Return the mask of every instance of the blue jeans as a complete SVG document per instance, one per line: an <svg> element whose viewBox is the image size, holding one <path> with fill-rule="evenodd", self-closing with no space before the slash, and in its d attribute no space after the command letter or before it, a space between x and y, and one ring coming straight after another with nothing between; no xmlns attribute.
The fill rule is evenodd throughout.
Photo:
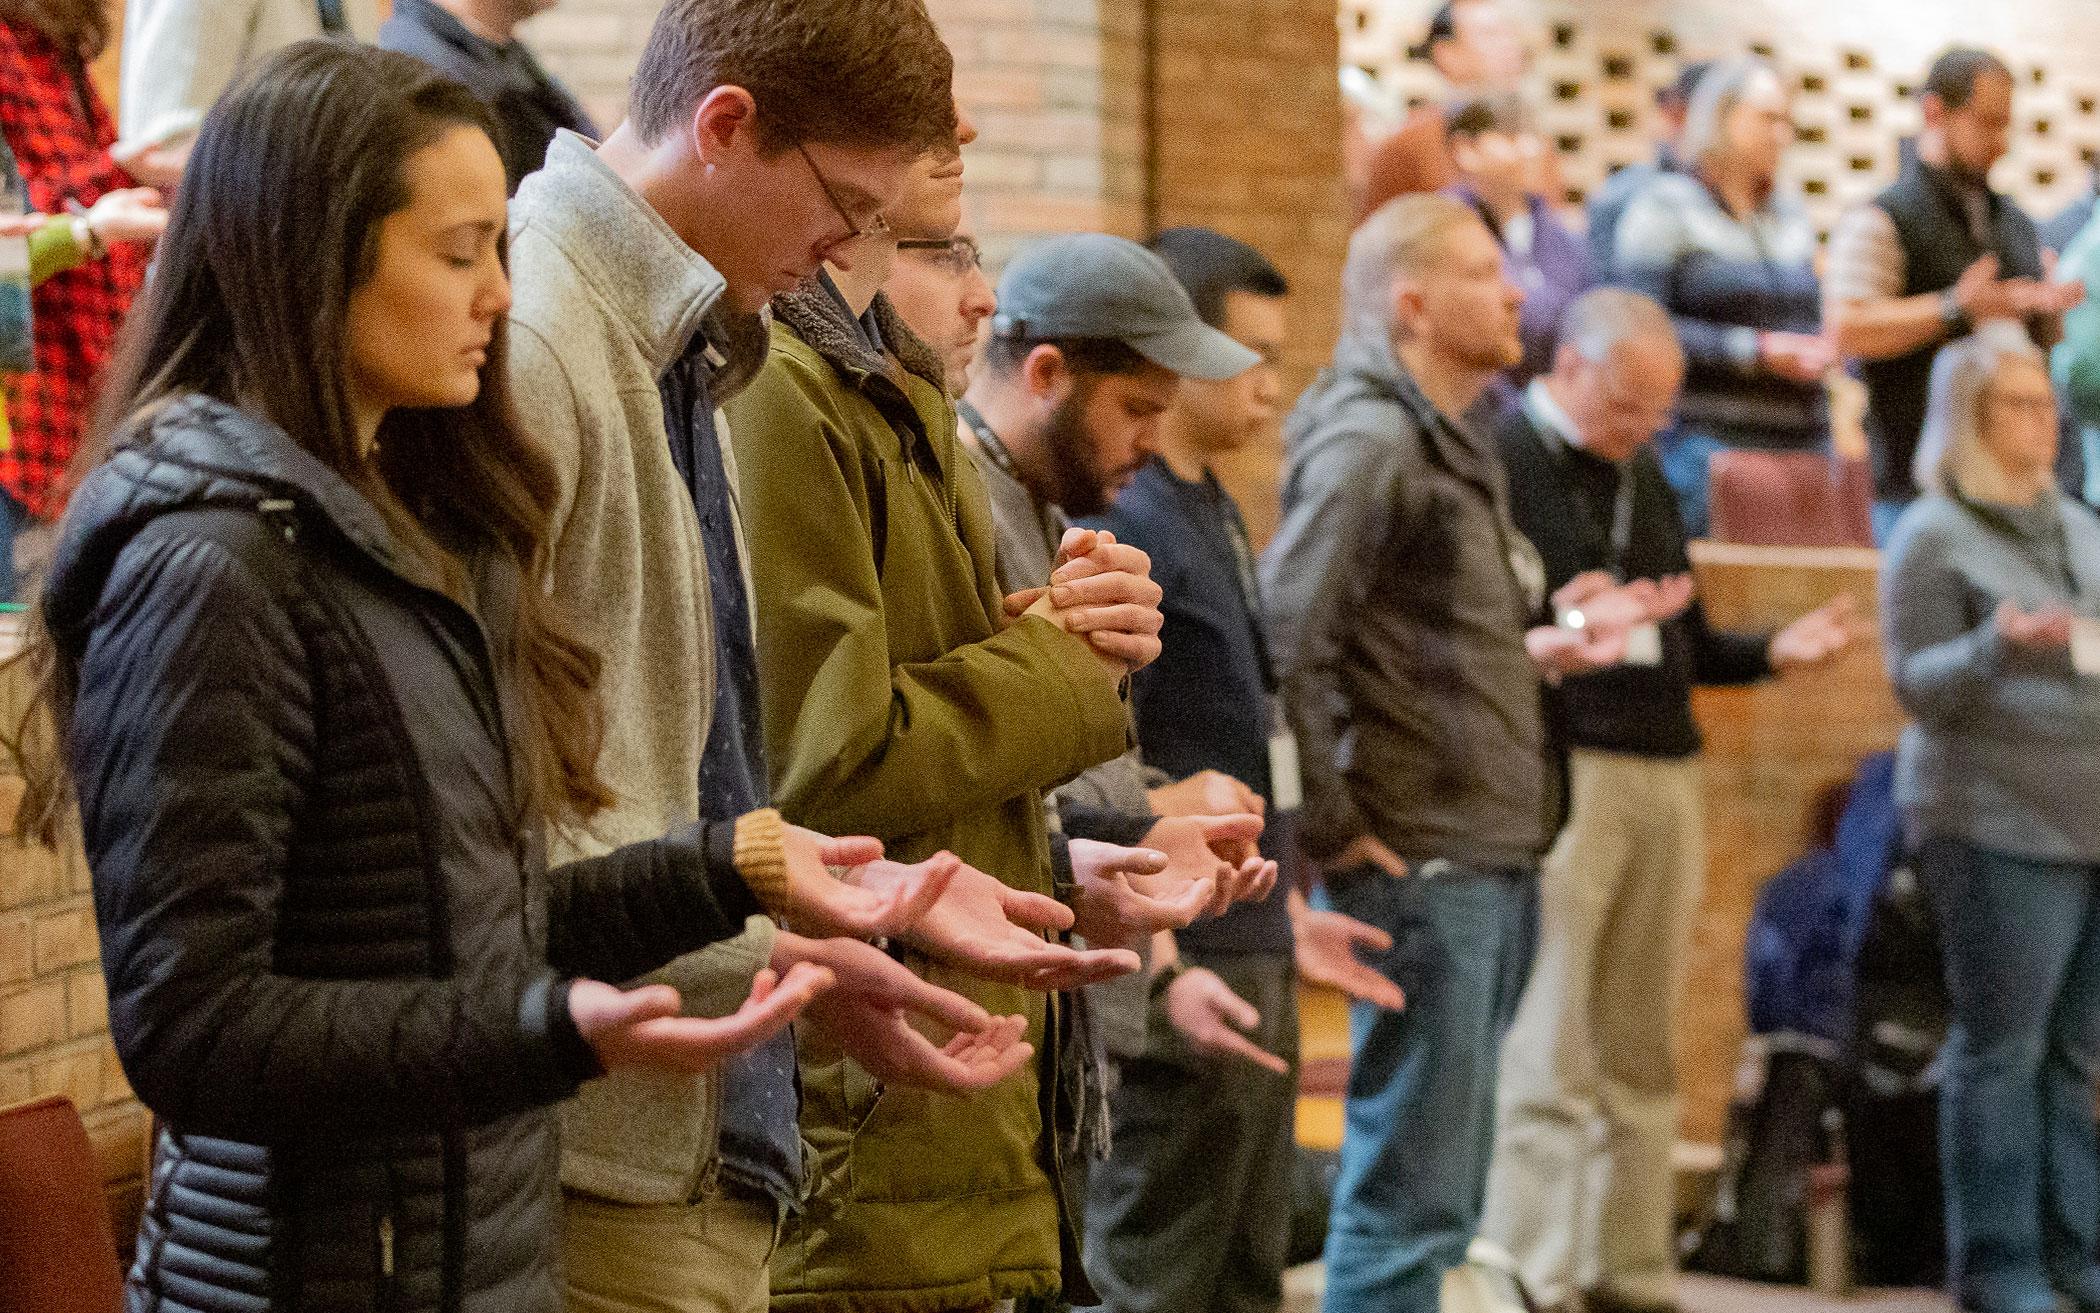
<svg viewBox="0 0 2100 1313"><path fill-rule="evenodd" d="M1478 1227L1495 1133L1495 1097L1499 1050L1529 974L1537 937L1538 879L1535 871L1483 871L1436 863L1403 880L1376 873L1354 873L1330 880L1327 895L1334 908L1388 930L1395 947L1369 960L1406 992L1409 1006L1399 1014L1356 1003L1351 1008L1352 1065L1347 1093L1345 1133L1327 1246L1326 1313L1437 1313L1444 1273L1461 1264Z"/></svg>
<svg viewBox="0 0 2100 1313"><path fill-rule="evenodd" d="M1897 502L1876 497L1871 506L1871 517L1873 541L1877 548L1886 546L1897 522L1911 503L1907 501Z"/></svg>
<svg viewBox="0 0 2100 1313"><path fill-rule="evenodd" d="M1982 1313L2047 1313L2059 1291L2084 1309L2100 1307L2100 1144L2096 1137L2094 1084L2100 1073L2100 867L2029 860L1984 850L1958 840L1935 838L1924 844L1921 866L1941 922L1952 1017L1941 1097L1941 1152L1945 1182L1950 1283L1962 1307Z"/></svg>

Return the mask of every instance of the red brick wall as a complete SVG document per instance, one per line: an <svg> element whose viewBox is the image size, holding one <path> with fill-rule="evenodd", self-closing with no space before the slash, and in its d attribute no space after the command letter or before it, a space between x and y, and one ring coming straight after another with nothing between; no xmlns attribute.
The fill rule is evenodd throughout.
<svg viewBox="0 0 2100 1313"><path fill-rule="evenodd" d="M981 134L968 154L967 221L983 242L994 271L1031 235L1087 229L1143 238L1151 227L1203 223L1254 243L1271 256L1293 284L1292 341L1285 361L1287 396L1300 390L1331 351L1347 218L1341 179L1337 9L1332 0L928 0L956 59L958 94ZM655 10L655 0L563 0L559 8L528 26L526 37L608 125L617 118L629 69ZM1279 446L1273 441L1244 453L1227 472L1261 539L1273 524Z"/></svg>
<svg viewBox="0 0 2100 1313"><path fill-rule="evenodd" d="M931 7L958 59L958 90L981 131L966 174L970 221L996 264L1031 235L1091 227L1142 239L1151 229L1184 224L1212 226L1264 249L1293 284L1292 337L1285 361L1286 395L1295 396L1331 352L1347 226L1341 172L1336 11L1331 0L1153 0L1053 7L1038 0L932 0ZM1240 455L1226 472L1261 539L1273 525L1280 446L1272 439Z"/></svg>
<svg viewBox="0 0 2100 1313"><path fill-rule="evenodd" d="M1331 0L1158 0L1155 206L1159 227L1194 224L1216 228L1264 250L1291 283L1290 330L1284 365L1284 397L1295 398L1331 354L1338 319L1339 277L1349 231L1342 171L1335 7ZM1243 504L1256 540L1266 540L1274 524L1281 442L1271 439L1239 454L1224 475Z"/></svg>
<svg viewBox="0 0 2100 1313"><path fill-rule="evenodd" d="M65 1094L80 1110L101 1164L120 1241L127 1242L136 1220L149 1118L126 1083L108 1037L107 1001L100 968L88 873L76 841L55 852L17 839L11 834L20 785L11 760L0 761L0 1106L51 1094ZM24 673L19 662L0 666L0 727L18 724Z"/></svg>

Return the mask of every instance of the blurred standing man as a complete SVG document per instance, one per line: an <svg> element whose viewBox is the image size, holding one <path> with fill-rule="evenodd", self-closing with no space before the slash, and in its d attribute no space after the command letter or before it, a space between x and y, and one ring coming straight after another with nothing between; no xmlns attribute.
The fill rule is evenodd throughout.
<svg viewBox="0 0 2100 1313"><path fill-rule="evenodd" d="M566 129L595 140L600 134L580 104L547 72L514 32L520 23L552 8L556 0L394 0L393 11L379 31L378 45L415 56L464 84L491 109L496 125L496 140L512 193L524 176L538 169L557 130Z"/></svg>
<svg viewBox="0 0 2100 1313"><path fill-rule="evenodd" d="M1283 526L1262 561L1286 709L1300 749L1304 788L1300 846L1325 868L1326 890L1338 909L1392 933L1399 942L1376 963L1409 998L1404 1013L1353 1004L1350 1099L1327 1253L1329 1313L1435 1313L1445 1272L1463 1262L1477 1225L1491 1147L1498 1048L1530 968L1536 927L1537 871L1557 811L1540 703L1540 678L1579 673L1617 660L1619 639L1604 625L1581 631L1536 624L1547 603L1543 564L1513 523L1502 465L1493 444L1456 421L1520 355L1520 291L1508 281L1495 239L1471 208L1446 196L1409 196L1387 205L1356 231L1344 271L1344 332L1334 360L1287 421Z"/></svg>
<svg viewBox="0 0 2100 1313"><path fill-rule="evenodd" d="M1824 288L1824 322L1840 354L1852 360L1868 388L1866 423L1875 477L1874 525L1877 541L1884 540L1898 513L1918 495L1911 467L1924 417L1933 357L1940 346L1995 318L2022 321L2034 343L2045 350L2061 338L2061 316L2083 296L2079 285L2050 283L2034 223L2012 199L1989 188L1989 171L2007 152L2013 116L2014 79L2003 61L1984 50L1956 47L1934 60L1921 91L1925 127L1896 184L1843 218L1832 238Z"/></svg>
<svg viewBox="0 0 2100 1313"><path fill-rule="evenodd" d="M1505 1048L1484 1232L1515 1256L1529 1292L1547 1309L1584 1308L1590 1313L1673 1313L1675 1276L1671 1155L1677 1124L1674 1022L1689 934L1704 878L1703 784L1690 697L1693 684L1742 684L1830 658L1855 638L1853 599L1843 596L1776 634L1731 634L1710 628L1696 600L1680 616L1631 634L1623 665L1563 681L1548 697L1554 739L1569 749L1569 811L1542 870L1538 959ZM1589 571L1688 590L1690 565L1683 524L1650 442L1669 423L1685 373L1685 356L1666 310L1640 293L1600 289L1577 300L1565 316L1554 370L1535 381L1497 426L1516 523L1544 558L1548 587L1559 589ZM1579 1274L1597 1273L1595 1289L1578 1292Z"/></svg>
<svg viewBox="0 0 2100 1313"><path fill-rule="evenodd" d="M1468 99L1450 112L1446 137L1461 180L1449 192L1475 209L1502 246L1511 277L1525 293L1520 328L1524 358L1496 390L1508 396L1551 366L1561 317L1567 306L1594 282L1586 244L1560 222L1548 200L1533 191L1542 144L1530 125L1522 101L1512 94Z"/></svg>

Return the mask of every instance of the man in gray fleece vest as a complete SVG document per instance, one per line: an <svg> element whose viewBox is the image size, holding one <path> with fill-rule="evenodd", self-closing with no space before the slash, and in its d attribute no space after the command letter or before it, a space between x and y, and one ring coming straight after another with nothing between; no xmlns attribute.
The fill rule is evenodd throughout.
<svg viewBox="0 0 2100 1313"><path fill-rule="evenodd" d="M1583 624L1545 625L1544 568L1511 519L1504 471L1492 442L1460 422L1495 375L1519 360L1519 290L1507 280L1496 241L1472 210L1450 198L1418 194L1388 204L1356 232L1344 272L1345 330L1335 358L1289 418L1282 525L1265 558L1262 575L1305 783L1300 843L1324 868L1325 893L1338 909L1390 932L1396 944L1375 962L1408 996L1404 1013L1353 1004L1354 1065L1328 1251L1327 1313L1435 1313L1444 1272L1462 1263L1476 1227L1492 1138L1498 1048L1530 968L1536 925L1537 872L1559 805L1542 722L1539 681L1612 664L1624 654L1623 626L1646 619L1647 604L1616 588L1583 600Z"/></svg>

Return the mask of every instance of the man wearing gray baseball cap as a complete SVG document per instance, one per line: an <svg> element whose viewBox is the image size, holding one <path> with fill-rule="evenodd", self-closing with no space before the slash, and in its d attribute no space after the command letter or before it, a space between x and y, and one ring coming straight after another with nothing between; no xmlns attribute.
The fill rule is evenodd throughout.
<svg viewBox="0 0 2100 1313"><path fill-rule="evenodd" d="M1159 426L1183 376L1207 380L1228 379L1260 363L1257 354L1203 321L1184 288L1157 254L1125 239L1098 232L1049 237L1020 252L1000 279L984 369L958 408L966 439L988 484L998 531L998 572L1010 591L1040 586L1048 579L1069 514L1088 515L1102 511L1156 449Z"/></svg>
<svg viewBox="0 0 2100 1313"><path fill-rule="evenodd" d="M1203 321L1185 288L1158 255L1126 239L1095 233L1053 237L1024 250L1001 279L985 364L958 407L963 439L984 477L997 534L996 569L1011 607L1048 583L1067 554L1099 545L1085 540L1073 545L1068 515L1102 512L1156 450L1160 427L1184 377L1222 381L1259 364L1260 355ZM1231 867L1209 911L1220 914L1235 900L1263 898L1274 885L1277 869L1255 847L1263 824L1251 805L1239 816L1159 815L1150 796L1148 775L1135 748L1095 766L1057 790L1052 801L1062 829L1072 837L1177 850L1193 845ZM1142 978L1088 988L1084 1022L1114 1059L1144 1052L1150 991ZM1213 976L1215 988L1199 995L1207 1031L1234 1052L1280 1068L1287 1064L1246 1040L1232 1027L1253 1009ZM1086 1156L1105 1147L1082 1132L1069 1145L1069 1203L1079 1212ZM1108 1110L1084 1094L1106 1084L1083 1079L1081 1126L1106 1125ZM1070 581L1048 598L1059 605Z"/></svg>

